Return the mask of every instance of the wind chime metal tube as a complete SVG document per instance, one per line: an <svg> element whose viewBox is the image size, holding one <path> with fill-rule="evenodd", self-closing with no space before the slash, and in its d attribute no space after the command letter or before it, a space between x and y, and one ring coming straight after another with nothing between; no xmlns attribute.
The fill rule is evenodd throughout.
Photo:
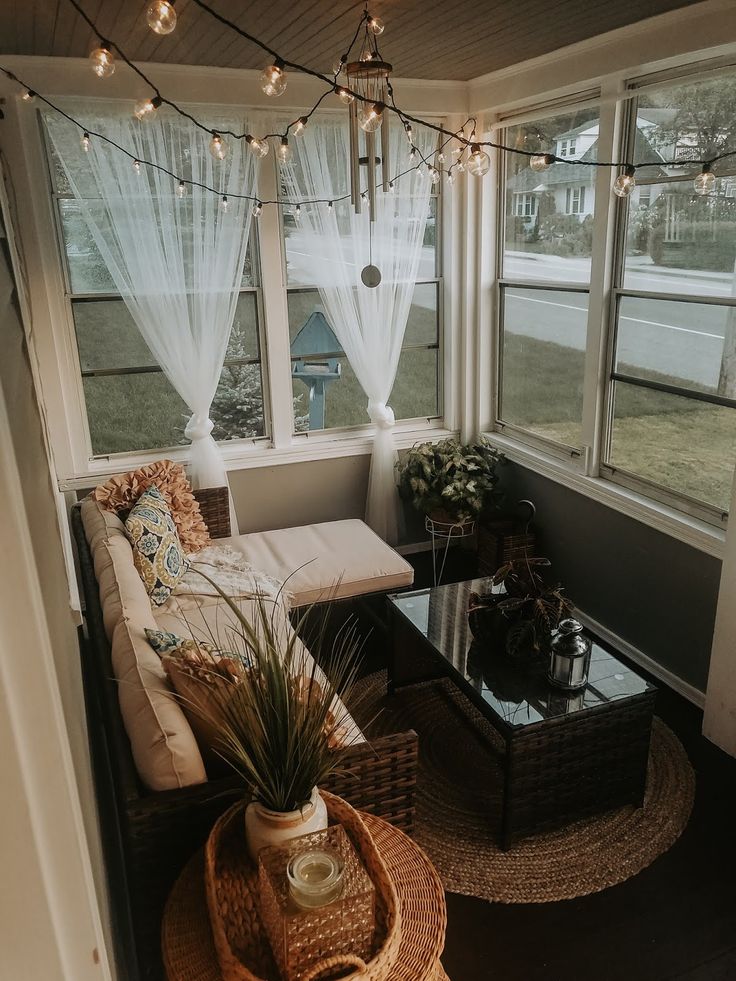
<svg viewBox="0 0 736 981"><path fill-rule="evenodd" d="M384 192L389 192L390 188L390 163L389 154L390 132L389 128L390 114L384 112L384 117L381 129L381 162L382 188Z"/></svg>
<svg viewBox="0 0 736 981"><path fill-rule="evenodd" d="M369 209L369 220L374 223L376 216L376 166L375 133L369 131L366 135L366 149L367 159L368 181L367 185Z"/></svg>
<svg viewBox="0 0 736 981"><path fill-rule="evenodd" d="M350 177L351 202L357 215L361 213L361 199L359 165L359 132L357 114L357 106L354 101L349 107Z"/></svg>

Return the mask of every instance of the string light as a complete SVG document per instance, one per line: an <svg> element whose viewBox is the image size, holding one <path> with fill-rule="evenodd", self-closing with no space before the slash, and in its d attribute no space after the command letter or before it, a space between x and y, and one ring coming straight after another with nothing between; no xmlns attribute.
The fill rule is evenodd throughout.
<svg viewBox="0 0 736 981"><path fill-rule="evenodd" d="M229 206L228 199L227 195L223 195L221 201L221 211L227 214Z"/></svg>
<svg viewBox="0 0 736 981"><path fill-rule="evenodd" d="M101 78L107 78L114 74L116 66L114 57L107 42L101 41L99 46L90 51L89 58L94 74Z"/></svg>
<svg viewBox="0 0 736 981"><path fill-rule="evenodd" d="M261 216L263 210L263 206L260 201L256 201L253 205L251 210L253 216L257 218Z"/></svg>
<svg viewBox="0 0 736 981"><path fill-rule="evenodd" d="M90 135L85 131L82 136L81 141L81 146L84 152L89 152L91 144Z"/></svg>
<svg viewBox="0 0 736 981"><path fill-rule="evenodd" d="M338 96L343 103L343 104L348 105L352 104L355 100L355 97L352 92L346 88L341 86L337 86L335 90Z"/></svg>
<svg viewBox="0 0 736 981"><path fill-rule="evenodd" d="M327 205L328 211L332 212L334 209L333 201L330 200Z"/></svg>
<svg viewBox="0 0 736 981"><path fill-rule="evenodd" d="M288 138L284 136L281 140L277 153L278 158L281 164L286 164L292 159L292 149L289 144Z"/></svg>
<svg viewBox="0 0 736 981"><path fill-rule="evenodd" d="M162 104L162 100L160 96L155 96L152 98L145 98L140 100L135 104L134 111L135 118L142 120L151 116Z"/></svg>
<svg viewBox="0 0 736 981"><path fill-rule="evenodd" d="M711 193L715 187L716 181L716 175L711 172L711 163L704 163L702 167L701 173L696 176L693 182L694 192L700 195L707 195Z"/></svg>
<svg viewBox="0 0 736 981"><path fill-rule="evenodd" d="M177 194L180 199L183 199L187 194L187 188L183 180L180 180L178 184L177 190Z"/></svg>
<svg viewBox="0 0 736 981"><path fill-rule="evenodd" d="M34 100L36 94L33 90L27 89L23 93L21 97L23 101L30 102Z"/></svg>
<svg viewBox="0 0 736 981"><path fill-rule="evenodd" d="M460 159L455 166L456 173L462 173L466 170L466 166L464 162Z"/></svg>
<svg viewBox="0 0 736 981"><path fill-rule="evenodd" d="M210 152L215 160L223 161L227 155L228 149L227 145L220 135L216 132L213 132L209 147Z"/></svg>
<svg viewBox="0 0 736 981"><path fill-rule="evenodd" d="M300 220L301 216L301 206L302 205L298 204L295 206L294 213L294 217L297 222Z"/></svg>
<svg viewBox="0 0 736 981"><path fill-rule="evenodd" d="M624 173L618 176L615 180L613 186L613 191L616 196L624 198L628 197L634 189L636 183L635 178L635 167L631 165L626 165L624 169Z"/></svg>
<svg viewBox="0 0 736 981"><path fill-rule="evenodd" d="M449 186L452 186L455 182L456 178L455 173L451 172L453 171L448 171L447 176L447 182Z"/></svg>
<svg viewBox="0 0 736 981"><path fill-rule="evenodd" d="M247 134L245 138L250 151L258 158L263 158L268 154L269 146L268 142L254 137L249 134Z"/></svg>
<svg viewBox="0 0 736 981"><path fill-rule="evenodd" d="M302 117L300 117L294 125L293 130L295 136L300 136L304 131L306 127L309 119L305 116Z"/></svg>
<svg viewBox="0 0 736 981"><path fill-rule="evenodd" d="M437 160L440 164L441 163L445 161L445 153L440 150L437 155Z"/></svg>
<svg viewBox="0 0 736 981"><path fill-rule="evenodd" d="M148 26L158 35L167 35L173 32L177 24L177 15L173 3L168 0L156 0L147 7L146 18Z"/></svg>
<svg viewBox="0 0 736 981"><path fill-rule="evenodd" d="M361 194L361 198L364 202L368 200L368 192L364 190Z"/></svg>
<svg viewBox="0 0 736 981"><path fill-rule="evenodd" d="M348 58L348 54L345 54L339 59L334 62L332 66L332 74L336 77L340 75L343 71L347 62Z"/></svg>
<svg viewBox="0 0 736 981"><path fill-rule="evenodd" d="M405 124L405 132L408 140L411 145L413 142L413 127L409 124Z"/></svg>
<svg viewBox="0 0 736 981"><path fill-rule="evenodd" d="M433 167L429 167L428 170L429 176L432 184L436 186L441 180L441 172L437 168Z"/></svg>
<svg viewBox="0 0 736 981"><path fill-rule="evenodd" d="M138 159L134 160L132 165L134 173L137 175L139 175L141 171L141 163Z"/></svg>
<svg viewBox="0 0 736 981"><path fill-rule="evenodd" d="M482 150L478 144L471 144L471 152L467 164L467 171L476 176L482 177L489 171L491 163L490 158L487 153Z"/></svg>
<svg viewBox="0 0 736 981"><path fill-rule="evenodd" d="M395 186L393 181L389 181L389 192L393 194L394 192L395 194Z"/></svg>
<svg viewBox="0 0 736 981"><path fill-rule="evenodd" d="M367 25L369 29L374 35L379 36L384 33L385 27L383 21L378 18L369 15L367 19Z"/></svg>
<svg viewBox="0 0 736 981"><path fill-rule="evenodd" d="M284 62L278 59L273 64L267 65L260 77L262 91L267 95L273 97L277 97L282 95L286 89L287 85L287 77L284 68Z"/></svg>
<svg viewBox="0 0 736 981"><path fill-rule="evenodd" d="M550 154L541 154L530 157L529 163L530 169L535 172L542 172L547 170L555 160L554 156Z"/></svg>
<svg viewBox="0 0 736 981"><path fill-rule="evenodd" d="M417 155L417 151L416 147L412 146L410 150L409 155L410 160L415 160Z"/></svg>
<svg viewBox="0 0 736 981"><path fill-rule="evenodd" d="M379 129L383 121L384 105L380 103L374 103L367 106L364 105L358 112L358 121L359 125L363 131L368 133L375 132Z"/></svg>

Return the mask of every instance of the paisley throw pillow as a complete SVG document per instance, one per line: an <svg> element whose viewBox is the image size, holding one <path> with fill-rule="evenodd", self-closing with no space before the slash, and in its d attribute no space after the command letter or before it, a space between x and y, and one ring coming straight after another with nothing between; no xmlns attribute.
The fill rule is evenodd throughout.
<svg viewBox="0 0 736 981"><path fill-rule="evenodd" d="M125 522L126 533L131 541L135 565L153 605L158 606L164 604L189 568L189 564L181 544L170 508L157 488L152 486L142 494L130 512Z"/></svg>

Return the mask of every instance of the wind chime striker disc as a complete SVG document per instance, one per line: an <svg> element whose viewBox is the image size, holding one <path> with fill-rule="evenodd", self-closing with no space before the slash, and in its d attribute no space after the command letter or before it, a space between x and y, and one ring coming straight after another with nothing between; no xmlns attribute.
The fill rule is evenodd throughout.
<svg viewBox="0 0 736 981"><path fill-rule="evenodd" d="M381 272L375 265L369 264L364 267L361 272L361 279L364 285L369 288L375 288L381 283Z"/></svg>

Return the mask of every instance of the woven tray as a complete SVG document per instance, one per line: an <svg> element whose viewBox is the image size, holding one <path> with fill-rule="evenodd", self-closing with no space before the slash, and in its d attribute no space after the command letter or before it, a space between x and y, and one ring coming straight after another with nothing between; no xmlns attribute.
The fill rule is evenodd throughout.
<svg viewBox="0 0 736 981"><path fill-rule="evenodd" d="M215 947L224 981L279 981L279 976L258 911L258 870L248 855L245 843L243 803L228 810L214 826L205 849L205 889ZM323 791L330 822L342 824L360 855L376 889L376 942L374 955L367 965L354 959L346 959L344 966L352 969L348 975L337 970L341 965L333 958L326 959L322 966L331 976L360 977L361 981L389 981L401 942L401 919L396 891L391 877L371 835L357 812L342 799ZM323 975L323 971L312 969L304 978L316 979Z"/></svg>

